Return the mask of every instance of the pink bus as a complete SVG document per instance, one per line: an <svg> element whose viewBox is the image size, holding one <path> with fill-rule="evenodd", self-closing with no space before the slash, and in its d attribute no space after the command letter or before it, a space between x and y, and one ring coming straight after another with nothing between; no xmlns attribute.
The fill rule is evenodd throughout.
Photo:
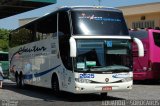
<svg viewBox="0 0 160 106"><path fill-rule="evenodd" d="M160 30L148 29L144 30L142 30L130 31L130 35L133 37L139 38L142 42L144 46L144 57L138 57L138 51L137 46L134 42L132 46L133 48L133 75L134 75L133 79L136 80L159 80L160 78Z"/></svg>

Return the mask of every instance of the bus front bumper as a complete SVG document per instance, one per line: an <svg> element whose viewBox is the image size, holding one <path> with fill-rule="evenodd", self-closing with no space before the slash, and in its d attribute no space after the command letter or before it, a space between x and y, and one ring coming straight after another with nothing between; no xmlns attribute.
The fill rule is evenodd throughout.
<svg viewBox="0 0 160 106"><path fill-rule="evenodd" d="M75 89L73 93L78 93L76 94L81 93L103 93L107 92L122 91L128 91L132 89L133 81L129 81L129 82L118 83L104 84L98 84L84 83L80 83L76 82L76 84Z"/></svg>

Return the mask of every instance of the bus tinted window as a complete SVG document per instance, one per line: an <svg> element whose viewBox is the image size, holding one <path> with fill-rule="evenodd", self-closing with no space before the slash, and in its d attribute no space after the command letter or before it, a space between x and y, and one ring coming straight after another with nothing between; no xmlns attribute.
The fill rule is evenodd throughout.
<svg viewBox="0 0 160 106"><path fill-rule="evenodd" d="M56 14L52 14L48 16L31 23L29 23L29 24L14 31L10 34L10 41L9 43L10 47L13 47L29 43L45 39L49 38L55 35L53 35L53 33L57 32L57 16Z"/></svg>
<svg viewBox="0 0 160 106"><path fill-rule="evenodd" d="M131 31L129 32L130 36L135 37L141 39L149 37L148 36L148 32L146 31Z"/></svg>
<svg viewBox="0 0 160 106"><path fill-rule="evenodd" d="M153 36L155 45L158 45L156 46L160 47L160 33L153 32Z"/></svg>
<svg viewBox="0 0 160 106"><path fill-rule="evenodd" d="M53 14L49 16L42 19L38 21L37 20L36 27L36 39L34 40L38 41L36 40L41 40L45 39L50 38L55 35L53 35L53 32L56 36L57 28L57 14Z"/></svg>
<svg viewBox="0 0 160 106"><path fill-rule="evenodd" d="M33 36L34 32L32 28L28 29L30 28L23 28L16 30L10 34L10 43L9 41L10 47L13 47L21 45L35 41L34 40L34 34Z"/></svg>
<svg viewBox="0 0 160 106"><path fill-rule="evenodd" d="M93 10L87 11L89 10L86 10L82 11L72 11L71 13L73 28L73 34L76 35L78 34L83 35L115 35L128 35L128 30L125 21L123 17L123 14L119 12L107 11L99 11Z"/></svg>

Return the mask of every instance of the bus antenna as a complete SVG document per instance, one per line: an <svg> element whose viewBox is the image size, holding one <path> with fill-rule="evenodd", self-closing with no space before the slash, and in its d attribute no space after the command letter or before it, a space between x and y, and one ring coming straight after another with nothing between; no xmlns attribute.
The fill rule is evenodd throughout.
<svg viewBox="0 0 160 106"><path fill-rule="evenodd" d="M101 5L101 1L103 0L98 0L99 6Z"/></svg>

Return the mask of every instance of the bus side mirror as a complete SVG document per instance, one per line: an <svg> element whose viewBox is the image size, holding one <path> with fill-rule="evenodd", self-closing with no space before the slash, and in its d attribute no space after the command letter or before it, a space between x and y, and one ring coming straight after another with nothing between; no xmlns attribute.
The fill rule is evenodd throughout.
<svg viewBox="0 0 160 106"><path fill-rule="evenodd" d="M72 36L69 41L70 45L70 57L76 57L76 51L77 53L76 45L76 41Z"/></svg>
<svg viewBox="0 0 160 106"><path fill-rule="evenodd" d="M144 55L144 48L143 44L140 39L136 38L133 38L133 41L137 44L138 48L138 55L139 57L143 57Z"/></svg>

